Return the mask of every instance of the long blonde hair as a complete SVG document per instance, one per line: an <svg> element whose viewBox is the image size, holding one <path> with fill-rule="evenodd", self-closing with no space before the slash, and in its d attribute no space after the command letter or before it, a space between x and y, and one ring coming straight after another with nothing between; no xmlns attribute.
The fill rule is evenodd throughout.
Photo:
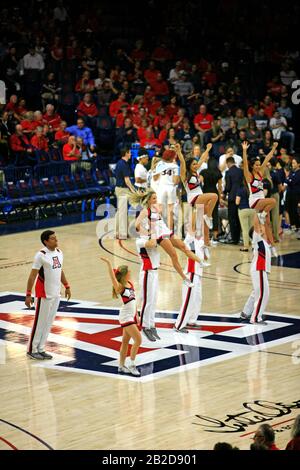
<svg viewBox="0 0 300 470"><path fill-rule="evenodd" d="M143 192L137 192L130 195L129 200L131 205L135 207L140 205L144 207L147 207L149 201L152 195L156 193L155 192L153 189L148 189L147 191Z"/></svg>
<svg viewBox="0 0 300 470"><path fill-rule="evenodd" d="M126 283L125 278L125 277L128 272L128 266L126 265L122 265L120 266L114 270L115 276L118 282L125 288ZM113 286L112 291L112 297L114 298L118 298L118 294L114 288Z"/></svg>

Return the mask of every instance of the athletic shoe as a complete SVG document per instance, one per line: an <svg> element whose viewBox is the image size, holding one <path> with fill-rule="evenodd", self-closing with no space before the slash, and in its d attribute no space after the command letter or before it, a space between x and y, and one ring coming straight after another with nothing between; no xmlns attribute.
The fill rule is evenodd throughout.
<svg viewBox="0 0 300 470"><path fill-rule="evenodd" d="M177 329L174 325L173 329L177 332L182 333L189 333L188 329L185 327L184 327L180 329Z"/></svg>
<svg viewBox="0 0 300 470"><path fill-rule="evenodd" d="M155 338L159 340L161 339L157 332L157 329L154 327L153 327L150 329L152 334L154 337Z"/></svg>
<svg viewBox="0 0 300 470"><path fill-rule="evenodd" d="M183 284L187 286L189 288L195 287L194 286L194 284L189 280L191 279L186 278L183 280Z"/></svg>
<svg viewBox="0 0 300 470"><path fill-rule="evenodd" d="M34 353L27 352L27 357L28 355L31 359L38 360L44 360L45 358L39 353L38 352Z"/></svg>
<svg viewBox="0 0 300 470"><path fill-rule="evenodd" d="M271 257L276 257L277 259L278 255L276 248L273 246L271 246Z"/></svg>
<svg viewBox="0 0 300 470"><path fill-rule="evenodd" d="M130 374L135 376L139 376L141 375L140 373L134 364L133 364L129 366L128 365L128 369Z"/></svg>
<svg viewBox="0 0 300 470"><path fill-rule="evenodd" d="M209 229L212 229L213 227L213 218L208 216L209 215L205 214L204 215L203 217L205 222Z"/></svg>
<svg viewBox="0 0 300 470"><path fill-rule="evenodd" d="M155 342L156 341L156 337L153 334L152 330L149 328L143 328L143 330L142 330L145 335L149 341Z"/></svg>
<svg viewBox="0 0 300 470"><path fill-rule="evenodd" d="M49 360L53 358L53 356L49 354L44 351L41 352L40 350L39 353L45 360Z"/></svg>
<svg viewBox="0 0 300 470"><path fill-rule="evenodd" d="M266 216L265 216L263 212L259 213L257 213L257 216L259 220L260 224L265 225Z"/></svg>
<svg viewBox="0 0 300 470"><path fill-rule="evenodd" d="M259 325L268 325L268 323L266 321L262 320L254 322L249 321L251 322L249 322L250 324Z"/></svg>
<svg viewBox="0 0 300 470"><path fill-rule="evenodd" d="M215 246L218 245L219 242L217 241L219 240L211 239L211 246Z"/></svg>
<svg viewBox="0 0 300 470"><path fill-rule="evenodd" d="M207 261L203 261L202 265L203 263L203 267L207 267L211 266L211 263Z"/></svg>
<svg viewBox="0 0 300 470"><path fill-rule="evenodd" d="M119 366L118 369L118 373L123 374L130 374L130 373L129 369L125 366Z"/></svg>

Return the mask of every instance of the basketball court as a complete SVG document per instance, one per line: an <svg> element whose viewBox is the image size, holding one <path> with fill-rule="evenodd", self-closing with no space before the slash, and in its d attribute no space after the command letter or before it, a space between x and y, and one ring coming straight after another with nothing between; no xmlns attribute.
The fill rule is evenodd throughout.
<svg viewBox="0 0 300 470"><path fill-rule="evenodd" d="M35 313L24 306L25 289L34 254L40 247L39 237L43 229L1 236L0 353L0 389L2 400L0 419L0 449L128 449L212 449L217 441L226 441L242 449L249 449L255 431L260 424L266 422L275 428L277 446L284 448L290 438L291 425L300 408L299 384L300 350L300 243L293 235L287 235L278 248L280 256L270 275L270 299L267 309L267 325L247 325L239 322L239 315L252 286L249 271L249 254L240 252L235 245L219 245L211 248L211 266L203 269L203 313L198 317L201 327L186 334L174 332L173 327L181 302L181 280L170 264L168 257L161 251L162 265L159 271L159 291L156 324L161 340L151 343L144 335L137 362L142 377L122 376L117 373L119 350L122 332L117 320L120 301L112 299L110 279L99 256L108 256L115 265L128 263L137 289L140 264L133 239L118 241L102 235L100 248L96 234L97 221L54 228L64 255L64 270L71 285L72 297L69 302L62 301L50 334L47 349L55 357L50 361L32 361L26 355L26 347ZM184 256L178 252L181 264L185 265Z"/></svg>

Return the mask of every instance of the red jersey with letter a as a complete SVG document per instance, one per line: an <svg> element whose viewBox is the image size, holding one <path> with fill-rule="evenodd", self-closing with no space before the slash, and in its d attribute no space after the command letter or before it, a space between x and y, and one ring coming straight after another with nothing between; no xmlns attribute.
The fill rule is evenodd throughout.
<svg viewBox="0 0 300 470"><path fill-rule="evenodd" d="M57 248L52 251L45 247L36 253L32 267L34 269L38 269L39 271L37 281L36 280L35 293L36 297L49 298L58 297L60 296L61 282L61 278L63 262L63 253Z"/></svg>
<svg viewBox="0 0 300 470"><path fill-rule="evenodd" d="M271 270L271 258L270 245L263 239L261 235L256 232L253 232L253 243L252 241L253 249L253 257L251 265L251 271L266 271L268 274Z"/></svg>

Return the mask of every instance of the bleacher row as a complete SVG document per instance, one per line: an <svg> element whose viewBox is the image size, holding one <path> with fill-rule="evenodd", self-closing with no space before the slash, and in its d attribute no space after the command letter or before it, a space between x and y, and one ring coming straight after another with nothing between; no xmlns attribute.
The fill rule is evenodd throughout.
<svg viewBox="0 0 300 470"><path fill-rule="evenodd" d="M94 209L96 204L113 195L113 188L110 184L109 170L97 168L96 163L86 162L56 162L30 167L6 168L4 170L3 193L0 198L0 211L6 221L15 218L20 220L27 217L35 218L37 207L42 216L55 215L61 212L66 214L79 210Z"/></svg>

